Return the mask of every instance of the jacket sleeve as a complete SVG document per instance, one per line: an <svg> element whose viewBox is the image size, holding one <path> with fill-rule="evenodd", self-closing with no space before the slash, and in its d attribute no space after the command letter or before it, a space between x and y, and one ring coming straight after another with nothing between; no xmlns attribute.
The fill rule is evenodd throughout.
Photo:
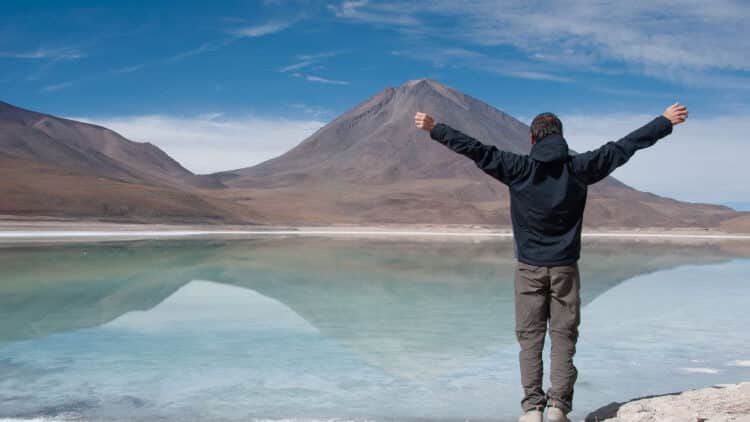
<svg viewBox="0 0 750 422"><path fill-rule="evenodd" d="M527 156L501 150L492 145L486 145L471 137L443 123L438 123L430 130L430 137L454 151L473 160L480 169L494 178L507 185L513 184L521 175L526 165Z"/></svg>
<svg viewBox="0 0 750 422"><path fill-rule="evenodd" d="M629 134L617 141L611 141L594 150L575 155L571 158L572 170L585 184L593 184L603 179L617 168L625 163L634 155L636 151L653 145L658 140L670 134L674 125L665 116L659 116L647 124Z"/></svg>

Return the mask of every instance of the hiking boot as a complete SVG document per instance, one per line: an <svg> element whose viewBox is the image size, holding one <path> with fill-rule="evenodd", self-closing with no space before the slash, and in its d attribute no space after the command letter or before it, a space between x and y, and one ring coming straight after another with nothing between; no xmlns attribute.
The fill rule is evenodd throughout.
<svg viewBox="0 0 750 422"><path fill-rule="evenodd" d="M547 411L547 422L570 422L565 413L560 409L556 407L549 407Z"/></svg>
<svg viewBox="0 0 750 422"><path fill-rule="evenodd" d="M519 422L543 422L543 412L539 410L530 410L525 413L519 418Z"/></svg>

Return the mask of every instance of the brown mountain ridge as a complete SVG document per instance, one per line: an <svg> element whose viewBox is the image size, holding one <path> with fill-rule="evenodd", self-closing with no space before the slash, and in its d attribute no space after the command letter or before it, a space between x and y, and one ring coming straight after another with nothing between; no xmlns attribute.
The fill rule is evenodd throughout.
<svg viewBox="0 0 750 422"><path fill-rule="evenodd" d="M507 188L479 170L472 162L430 139L428 134L414 127L413 116L416 111L427 111L438 119L488 144L519 153L529 153L528 126L488 104L432 79L421 79L385 89L352 108L280 156L251 167L205 175L194 175L153 144L133 142L106 128L29 111L0 102L0 214L94 218L124 221L191 223L329 224L472 224L510 226ZM745 229L748 213L741 213L724 206L683 202L637 190L610 177L591 187L584 222L590 228L674 227Z"/></svg>
<svg viewBox="0 0 750 422"><path fill-rule="evenodd" d="M224 222L246 222L252 213L232 202L210 197L208 188L214 189L223 187L217 179L211 176L198 176L191 173L159 148L149 143L133 142L106 128L22 109L0 101L0 213L5 215L92 218L119 221L201 223Z"/></svg>
<svg viewBox="0 0 750 422"><path fill-rule="evenodd" d="M414 127L413 116L418 111L427 111L438 121L444 122L486 143L518 153L529 153L528 125L479 100L432 79L410 80L399 87L388 87L340 116L282 155L252 167L215 174L229 187L251 193L256 199L245 203L282 221L314 223L386 223L489 224L510 226L508 191L506 187L482 172L469 159L458 155L431 139L427 133ZM714 227L739 213L727 207L683 202L634 189L611 176L591 187L584 222L589 227Z"/></svg>

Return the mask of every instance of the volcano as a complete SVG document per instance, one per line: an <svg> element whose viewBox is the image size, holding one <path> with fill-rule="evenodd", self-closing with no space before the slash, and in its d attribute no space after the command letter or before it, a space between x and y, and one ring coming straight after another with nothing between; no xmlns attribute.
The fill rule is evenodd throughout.
<svg viewBox="0 0 750 422"><path fill-rule="evenodd" d="M133 142L106 128L27 110L0 101L0 214L169 223L216 223L314 225L339 224L398 224L481 225L510 227L508 188L478 169L473 162L431 139L428 133L414 127L413 115L419 110L486 143L517 153L529 153L528 126L498 109L433 79L410 80L398 87L388 87L339 116L286 153L252 167L205 175L193 174L156 146L147 142ZM625 229L632 228L715 228L726 231L748 231L750 213L741 213L724 206L683 202L641 191L610 177L590 187L584 223L588 227Z"/></svg>
<svg viewBox="0 0 750 422"><path fill-rule="evenodd" d="M329 123L284 154L254 166L213 175L232 190L234 199L265 215L274 222L317 224L343 223L358 224L385 223L473 224L510 226L508 188L478 169L472 161L451 151L414 126L413 116L418 111L425 111L436 119L498 148L524 154L530 151L527 125L492 106L432 79L409 80L399 87L387 87ZM610 176L590 187L584 225L591 227L631 228L636 227L714 227L741 214L725 206L682 202L635 189Z"/></svg>

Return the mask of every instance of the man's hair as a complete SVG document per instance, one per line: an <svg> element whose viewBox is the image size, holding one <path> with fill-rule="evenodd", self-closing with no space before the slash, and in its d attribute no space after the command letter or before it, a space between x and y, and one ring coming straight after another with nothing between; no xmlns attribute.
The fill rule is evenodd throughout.
<svg viewBox="0 0 750 422"><path fill-rule="evenodd" d="M562 124L559 118L554 113L546 112L538 115L534 118L530 127L530 130L532 138L535 142L551 134L563 134Z"/></svg>

